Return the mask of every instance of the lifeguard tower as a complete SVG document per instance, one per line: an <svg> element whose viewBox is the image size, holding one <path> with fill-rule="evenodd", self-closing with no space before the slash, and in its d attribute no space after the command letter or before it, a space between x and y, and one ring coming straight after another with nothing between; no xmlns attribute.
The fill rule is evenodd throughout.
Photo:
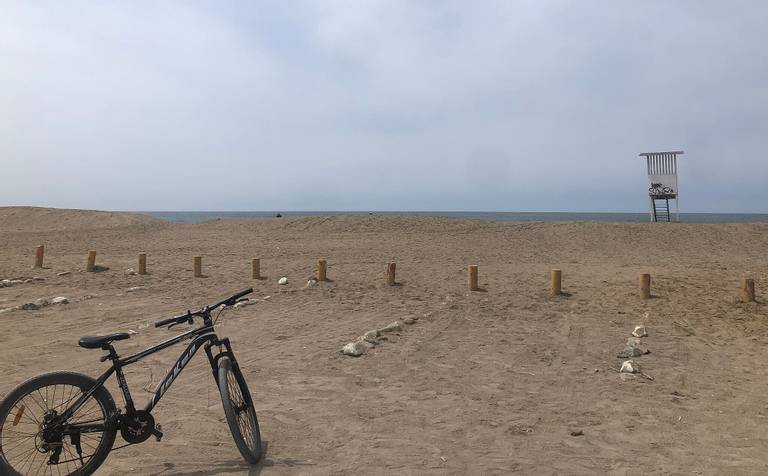
<svg viewBox="0 0 768 476"><path fill-rule="evenodd" d="M651 221L655 222L662 221L671 221L670 200L674 200L675 210L675 221L679 223L679 210L677 168L677 156L682 155L684 151L672 151L670 152L656 152L642 153L638 155L646 158L649 183L649 196Z"/></svg>

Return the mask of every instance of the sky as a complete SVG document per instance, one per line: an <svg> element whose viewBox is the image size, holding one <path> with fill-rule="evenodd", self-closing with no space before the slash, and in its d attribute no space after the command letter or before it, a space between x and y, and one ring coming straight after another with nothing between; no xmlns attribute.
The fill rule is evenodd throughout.
<svg viewBox="0 0 768 476"><path fill-rule="evenodd" d="M648 183L641 152L685 150L678 163L682 212L768 212L768 1L547 0L467 1L386 0L107 2L0 0L0 206L24 205L121 210L433 210L484 211L646 211Z"/></svg>

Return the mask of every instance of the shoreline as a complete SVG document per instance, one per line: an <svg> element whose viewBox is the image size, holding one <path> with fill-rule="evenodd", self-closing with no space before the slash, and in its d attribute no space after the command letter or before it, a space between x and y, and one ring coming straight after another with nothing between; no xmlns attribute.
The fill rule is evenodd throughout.
<svg viewBox="0 0 768 476"><path fill-rule="evenodd" d="M649 212L525 212L473 211L282 211L201 211L101 210L58 208L27 206L0 206L0 213L29 211L100 213L148 216L168 223L185 224L199 223L208 221L227 220L265 219L276 218L277 213L283 218L352 216L356 217L369 216L396 217L424 217L495 222L562 222L650 223ZM728 224L751 223L768 223L768 213L731 213L683 212L679 223L688 224Z"/></svg>

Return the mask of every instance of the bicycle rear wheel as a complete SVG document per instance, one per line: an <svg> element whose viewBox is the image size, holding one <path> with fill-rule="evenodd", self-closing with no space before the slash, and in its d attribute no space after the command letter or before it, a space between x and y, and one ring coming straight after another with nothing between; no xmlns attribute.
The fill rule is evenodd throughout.
<svg viewBox="0 0 768 476"><path fill-rule="evenodd" d="M93 425L104 425L104 430L66 435L52 435L46 422L63 412L83 394L95 386L96 381L85 375L68 372L55 372L32 378L11 391L0 404L0 475L44 474L90 475L101 465L108 455L115 440L116 429L107 427L107 419L116 412L116 406L110 394L104 387L100 387L66 423L70 425L84 424ZM54 453L58 455L56 464L49 464Z"/></svg>
<svg viewBox="0 0 768 476"><path fill-rule="evenodd" d="M258 422L250 393L239 367L234 366L229 357L223 357L219 360L218 369L218 382L223 404L224 410L231 433L238 448L244 459L251 464L258 462L262 454L262 446Z"/></svg>

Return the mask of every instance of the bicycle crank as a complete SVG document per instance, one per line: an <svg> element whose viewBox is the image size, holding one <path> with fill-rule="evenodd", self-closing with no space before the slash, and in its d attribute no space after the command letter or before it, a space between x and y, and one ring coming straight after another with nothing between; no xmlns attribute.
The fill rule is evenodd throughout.
<svg viewBox="0 0 768 476"><path fill-rule="evenodd" d="M150 413L144 410L137 410L133 412L125 414L121 419L120 431L123 438L126 442L133 444L144 442L146 440L156 432L154 419Z"/></svg>

